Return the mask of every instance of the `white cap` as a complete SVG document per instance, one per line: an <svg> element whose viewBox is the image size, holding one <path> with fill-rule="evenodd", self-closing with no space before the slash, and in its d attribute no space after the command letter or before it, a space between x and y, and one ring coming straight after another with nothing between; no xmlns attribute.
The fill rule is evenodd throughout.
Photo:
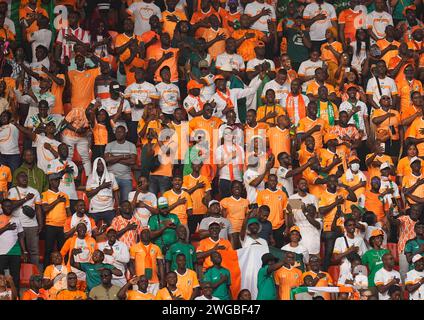
<svg viewBox="0 0 424 320"><path fill-rule="evenodd" d="M157 205L159 209L168 207L168 202L167 198L163 197L160 197L157 202Z"/></svg>
<svg viewBox="0 0 424 320"><path fill-rule="evenodd" d="M390 168L390 164L387 162L383 162L380 166L380 170L387 169L385 168Z"/></svg>
<svg viewBox="0 0 424 320"><path fill-rule="evenodd" d="M416 161L421 161L420 158L419 158L416 156L412 157L410 160L410 164L411 164Z"/></svg>
<svg viewBox="0 0 424 320"><path fill-rule="evenodd" d="M420 254L415 254L412 259L412 263L415 263L423 258L424 258L424 256L423 256Z"/></svg>
<svg viewBox="0 0 424 320"><path fill-rule="evenodd" d="M220 204L219 201L215 200L211 200L208 204L208 208L209 208L214 204Z"/></svg>

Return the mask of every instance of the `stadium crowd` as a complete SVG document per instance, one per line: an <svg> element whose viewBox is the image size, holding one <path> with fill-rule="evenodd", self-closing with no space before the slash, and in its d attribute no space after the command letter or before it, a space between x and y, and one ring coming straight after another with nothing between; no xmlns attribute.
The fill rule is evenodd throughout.
<svg viewBox="0 0 424 320"><path fill-rule="evenodd" d="M0 0L0 300L379 300L424 300L424 90L423 1L417 0L89 0Z"/></svg>

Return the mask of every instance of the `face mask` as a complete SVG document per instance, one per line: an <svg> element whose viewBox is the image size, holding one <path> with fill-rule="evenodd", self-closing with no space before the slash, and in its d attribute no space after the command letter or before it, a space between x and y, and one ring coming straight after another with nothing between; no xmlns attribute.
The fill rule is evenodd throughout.
<svg viewBox="0 0 424 320"><path fill-rule="evenodd" d="M354 163L350 165L351 170L355 172L359 171L360 165L358 163Z"/></svg>

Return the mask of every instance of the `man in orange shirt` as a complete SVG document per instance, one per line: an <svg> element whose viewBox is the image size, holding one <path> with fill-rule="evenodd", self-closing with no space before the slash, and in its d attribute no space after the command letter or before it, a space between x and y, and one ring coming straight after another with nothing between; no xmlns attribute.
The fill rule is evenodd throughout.
<svg viewBox="0 0 424 320"><path fill-rule="evenodd" d="M357 12L355 9L356 6L358 6L360 1L356 0L350 0L349 4L349 8L345 9L341 11L338 18L340 39L344 47L348 47L350 43L356 40L356 33L357 29L363 28L366 23L367 12L363 12L360 8Z"/></svg>
<svg viewBox="0 0 424 320"><path fill-rule="evenodd" d="M264 205L268 205L270 208L270 214L268 220L272 223L273 235L276 242L276 247L281 248L284 244L283 238L283 234L285 230L285 218L284 213L288 202L288 198L285 192L280 189L277 189L278 179L275 174L270 174L268 178L267 188L258 192L256 201L259 206Z"/></svg>
<svg viewBox="0 0 424 320"><path fill-rule="evenodd" d="M412 170L411 174L405 175L402 181L402 190L409 204L420 204L424 203L424 175L421 170L421 162L418 157L414 157L410 159L410 165Z"/></svg>
<svg viewBox="0 0 424 320"><path fill-rule="evenodd" d="M204 32L202 36L206 41L208 46L208 52L211 57L211 59L215 61L218 55L225 52L225 39L231 36L230 35L229 31L221 27L220 28L220 23L219 19L217 15L211 15L208 19L209 23L211 27Z"/></svg>
<svg viewBox="0 0 424 320"><path fill-rule="evenodd" d="M424 131L421 129L424 128L424 115L422 115L414 120L410 126L407 131L406 138L415 144L418 150L418 156L423 158L424 154ZM422 105L421 108L421 112L424 111L424 105Z"/></svg>
<svg viewBox="0 0 424 320"><path fill-rule="evenodd" d="M68 76L70 81L71 87L71 104L73 108L79 108L86 109L89 105L94 99L94 85L96 77L100 74L100 68L86 69L85 62L85 57L78 53L75 58L76 69L68 71ZM93 58L96 56L92 56Z"/></svg>
<svg viewBox="0 0 424 320"><path fill-rule="evenodd" d="M385 61L386 65L389 65L389 62L391 58L395 57L398 53L398 49L400 45L400 43L399 42L395 40L395 29L393 25L387 25L385 29L386 36L384 38L377 40L376 45L377 43L377 45L381 51L381 59Z"/></svg>
<svg viewBox="0 0 424 320"><path fill-rule="evenodd" d="M188 217L192 215L193 207L191 196L187 192L182 189L183 179L180 175L174 175L172 178L172 188L164 193L163 196L168 200L169 208L168 207L169 212L177 215L181 223L187 227Z"/></svg>
<svg viewBox="0 0 424 320"><path fill-rule="evenodd" d="M310 276L312 276L313 280L313 286L316 287L324 287L333 286L334 284L333 280L330 274L324 271L321 271L320 257L315 255L312 255L309 260L309 271L307 271L302 274L301 281L304 282L305 277ZM326 301L331 299L330 293L322 293L322 295Z"/></svg>
<svg viewBox="0 0 424 320"><path fill-rule="evenodd" d="M70 208L70 201L68 195L59 191L59 186L62 176L59 174L54 173L49 175L49 189L41 194L41 198L43 211L46 216L45 227L45 251L44 262L45 266L49 265L50 257L56 243L58 249L64 245L64 227L67 217L71 215Z"/></svg>
<svg viewBox="0 0 424 320"><path fill-rule="evenodd" d="M344 185L343 189L338 187L338 177L335 175L329 175L327 179L327 187L324 191L319 202L319 212L323 217L323 236L325 244L325 249L323 266L323 270L326 272L330 264L335 242L339 235L339 233L333 228L337 225L340 225L341 221L338 218L337 212L344 212L345 201L348 200L354 202L358 201L355 193L348 187Z"/></svg>
<svg viewBox="0 0 424 320"><path fill-rule="evenodd" d="M220 224L216 222L211 222L208 227L209 237L201 240L196 250L197 260L203 260L203 271L213 266L213 264L211 260L211 256L214 252L222 250L227 250L232 249L231 242L225 239L219 238L219 234L221 230Z"/></svg>
<svg viewBox="0 0 424 320"><path fill-rule="evenodd" d="M280 153L285 152L291 155L292 137L290 134L290 118L286 115L281 115L277 117L277 126L268 129L267 134L270 149L275 158L277 159ZM279 166L276 160L273 167L276 168Z"/></svg>
<svg viewBox="0 0 424 320"><path fill-rule="evenodd" d="M385 194L380 192L381 188L381 181L379 177L373 176L370 180L370 188L366 190L364 194L365 196L365 201L364 205L365 209L374 213L376 217L378 222L382 222L385 216L383 198ZM381 169L389 168L389 166L386 162L381 165Z"/></svg>
<svg viewBox="0 0 424 320"><path fill-rule="evenodd" d="M286 252L283 259L283 265L281 268L274 272L274 278L277 289L278 295L278 300L290 300L290 295L291 289L295 288L301 285L302 281L301 280L302 273L298 268L292 267L295 262L295 252Z"/></svg>
<svg viewBox="0 0 424 320"><path fill-rule="evenodd" d="M154 81L158 83L162 81L160 75L160 71L162 67L167 66L170 68L171 76L171 82L176 84L178 81L178 68L179 48L171 48L171 36L167 33L162 33L160 40L161 44L161 47L154 51L149 59L150 59L149 65L153 65L152 70L154 73Z"/></svg>
<svg viewBox="0 0 424 320"><path fill-rule="evenodd" d="M44 16L49 18L47 11L39 6L37 3L37 0L29 0L27 5L19 10L19 18L22 30L26 40L27 39L27 35L31 34L39 29L37 22L40 16Z"/></svg>
<svg viewBox="0 0 424 320"><path fill-rule="evenodd" d="M308 103L307 110L307 117L300 119L299 124L297 131L298 139L304 142L308 136L312 136L315 141L315 150L319 150L323 145L322 141L328 126L326 122L320 118L317 117L317 103L312 101Z"/></svg>
<svg viewBox="0 0 424 320"><path fill-rule="evenodd" d="M140 242L130 247L130 256L129 269L131 276L140 276L145 275L149 281L148 292L155 295L159 289L159 280L164 286L165 282L165 277L164 258L161 249L151 241L150 229L146 228L140 232Z"/></svg>
<svg viewBox="0 0 424 320"><path fill-rule="evenodd" d="M174 35L174 31L178 22L183 21L187 21L187 17L185 12L183 10L176 8L178 1L174 0L166 0L166 6L167 10L163 11L162 12L162 29L164 33L168 33L172 39Z"/></svg>

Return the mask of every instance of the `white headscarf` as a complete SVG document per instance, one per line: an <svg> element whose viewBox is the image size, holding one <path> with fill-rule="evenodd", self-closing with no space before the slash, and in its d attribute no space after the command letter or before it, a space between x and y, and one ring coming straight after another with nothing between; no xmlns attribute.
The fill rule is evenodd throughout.
<svg viewBox="0 0 424 320"><path fill-rule="evenodd" d="M104 159L99 157L94 160L92 173L88 179L87 184L98 184L99 186L104 182L110 182L113 180L112 179L109 172L108 171L106 163ZM103 163L104 167L104 171L101 177L100 178L97 172L97 166L99 161ZM110 196L111 191L107 188L108 189L103 189L99 191L98 195L103 196Z"/></svg>

